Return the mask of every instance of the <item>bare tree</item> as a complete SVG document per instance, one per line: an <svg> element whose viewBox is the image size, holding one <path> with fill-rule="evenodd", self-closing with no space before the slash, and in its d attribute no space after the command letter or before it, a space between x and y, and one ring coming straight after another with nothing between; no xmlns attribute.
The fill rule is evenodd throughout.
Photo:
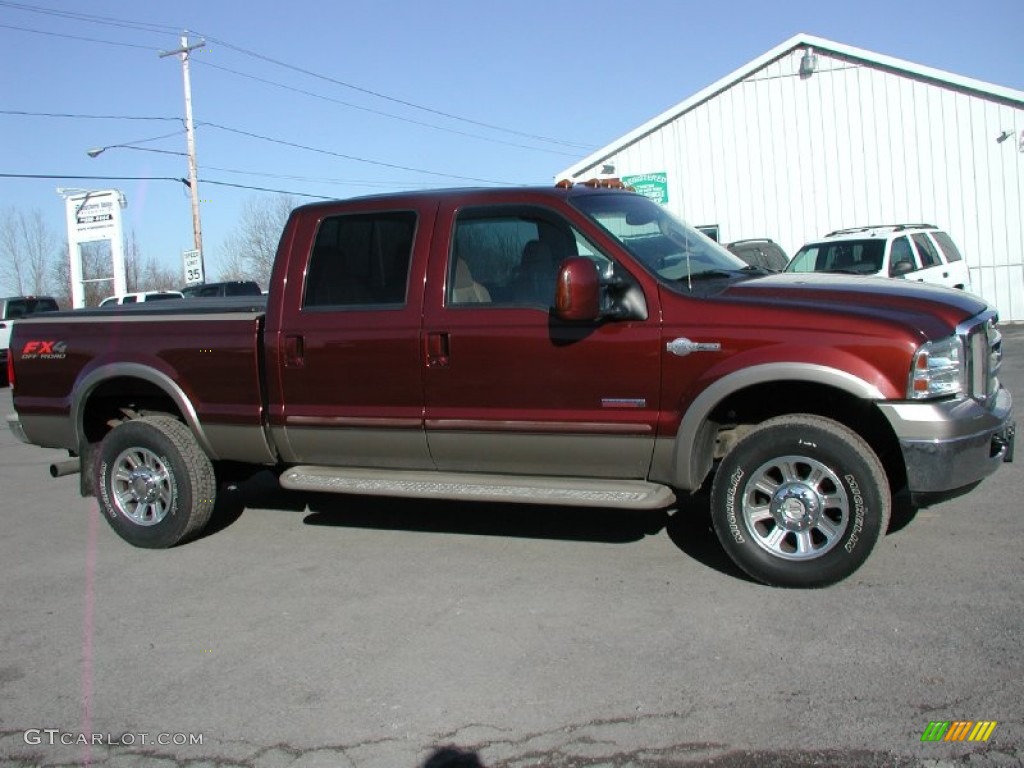
<svg viewBox="0 0 1024 768"><path fill-rule="evenodd" d="M251 198L245 203L240 221L222 245L223 257L219 278L226 280L243 279L256 281L264 288L268 287L271 270L281 233L288 216L295 203L291 196L279 195L273 198L265 197Z"/></svg>
<svg viewBox="0 0 1024 768"><path fill-rule="evenodd" d="M140 290L139 276L141 256L139 245L134 229L133 228L123 240L123 251L125 270L126 290L129 292L135 292Z"/></svg>
<svg viewBox="0 0 1024 768"><path fill-rule="evenodd" d="M63 250L56 255L51 267L51 283L53 287L51 293L61 308L72 308L72 302L70 265L68 244L66 239L63 244Z"/></svg>
<svg viewBox="0 0 1024 768"><path fill-rule="evenodd" d="M49 293L51 264L58 251L58 238L46 224L43 214L37 208L27 213L10 207L5 210L0 221L0 277L17 295L44 294Z"/></svg>
<svg viewBox="0 0 1024 768"><path fill-rule="evenodd" d="M154 258L143 259L134 230L124 239L124 249L127 292L177 289L180 283L176 272L159 264ZM93 307L114 292L112 257L108 241L96 241L81 244L82 274L85 306ZM50 267L51 282L56 286L53 292L60 305L70 307L72 302L70 266L67 242L62 252Z"/></svg>
<svg viewBox="0 0 1024 768"><path fill-rule="evenodd" d="M176 272L158 263L152 256L139 262L137 266L137 291L176 290L180 288L181 279Z"/></svg>
<svg viewBox="0 0 1024 768"><path fill-rule="evenodd" d="M104 298L113 292L113 281L109 245L104 240L80 244L81 248L84 306L95 307ZM72 287L69 252L66 241L61 255L53 261L50 271L52 283L55 287L52 293L61 307L72 307Z"/></svg>

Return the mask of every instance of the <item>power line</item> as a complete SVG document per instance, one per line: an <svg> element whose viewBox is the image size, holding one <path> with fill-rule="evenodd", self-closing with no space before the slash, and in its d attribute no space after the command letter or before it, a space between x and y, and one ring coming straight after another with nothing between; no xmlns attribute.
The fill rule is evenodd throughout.
<svg viewBox="0 0 1024 768"><path fill-rule="evenodd" d="M345 185L361 186L381 188L404 188L408 186L408 182L380 180L312 177L289 174L278 174L266 172L242 170L209 165L204 163L203 168L207 170L218 171L224 173L311 183L318 184ZM443 186L446 182L418 182L417 185L432 185Z"/></svg>
<svg viewBox="0 0 1024 768"><path fill-rule="evenodd" d="M189 181L182 177L158 176L109 176L87 175L51 174L27 174L5 173L0 172L0 178L51 180L79 180L102 181L169 181L181 183L188 187ZM206 179L200 179L201 183L221 186L291 195L301 197L329 200L337 198L308 193L268 188L259 186L239 184Z"/></svg>
<svg viewBox="0 0 1024 768"><path fill-rule="evenodd" d="M292 142L202 120L196 127L208 127L280 145L377 166L452 179L490 184L506 185L511 182L479 178L406 166L365 158ZM0 114L5 114L90 119L124 119L181 120L181 118L148 118L138 117L134 118L100 115L31 112L8 110L0 110ZM156 139L145 139L133 142L120 142L119 146L141 143Z"/></svg>
<svg viewBox="0 0 1024 768"><path fill-rule="evenodd" d="M506 181L499 181L405 166L360 157L309 146L205 121L200 121L196 127L208 127L298 149L388 168L465 181L502 185L511 184ZM25 111L0 109L0 114L82 119L179 120L182 118L141 117L71 113L32 112ZM180 130L171 134L130 142L120 142L116 145L123 147L178 135Z"/></svg>
<svg viewBox="0 0 1024 768"><path fill-rule="evenodd" d="M120 120L151 121L171 121L182 122L182 117L146 116L114 115L48 112L0 109L0 114L23 116L44 117L78 119L97 119Z"/></svg>
<svg viewBox="0 0 1024 768"><path fill-rule="evenodd" d="M218 70L293 92L344 106L353 109L415 125L467 137L474 138L498 144L570 157L577 157L578 153L565 152L558 150L531 146L458 130L421 121L345 101L243 72L235 70L203 60L194 61L201 66Z"/></svg>
<svg viewBox="0 0 1024 768"><path fill-rule="evenodd" d="M508 128L429 107L360 86L258 53L209 35L202 35L208 40L231 50L329 83L410 108L473 125L534 140L575 149L587 150L594 149L593 145L563 140ZM130 21L92 14L88 14L27 5L6 0L0 0L0 6L25 11L92 23L154 33L178 32L177 28L144 22ZM194 30L198 35L203 33Z"/></svg>
<svg viewBox="0 0 1024 768"><path fill-rule="evenodd" d="M499 181L410 167L381 161L368 159L279 139L274 138L239 129L232 128L203 120L200 125L209 127L264 141L349 160L394 169L460 180L502 185L510 182Z"/></svg>
<svg viewBox="0 0 1024 768"><path fill-rule="evenodd" d="M0 24L0 28L5 28L13 30L26 32L60 38L76 40L115 46L152 50L151 46L106 40L74 35L34 29L7 24Z"/></svg>
<svg viewBox="0 0 1024 768"><path fill-rule="evenodd" d="M504 127L464 117L440 110L428 107L359 86L288 63L235 45L209 35L202 35L205 39L232 50L302 74L404 106L462 122L531 139L579 149L592 149L592 146L580 143L561 140Z"/></svg>
<svg viewBox="0 0 1024 768"><path fill-rule="evenodd" d="M4 0L0 0L0 6L23 11L104 25L161 34L168 33L176 34L181 30L177 27L166 25L132 21L78 12L32 5Z"/></svg>
<svg viewBox="0 0 1024 768"><path fill-rule="evenodd" d="M248 185L204 179L199 179L205 184L251 190L269 192L326 200L332 200L337 199L337 196L325 196L308 193L302 193L264 187Z"/></svg>

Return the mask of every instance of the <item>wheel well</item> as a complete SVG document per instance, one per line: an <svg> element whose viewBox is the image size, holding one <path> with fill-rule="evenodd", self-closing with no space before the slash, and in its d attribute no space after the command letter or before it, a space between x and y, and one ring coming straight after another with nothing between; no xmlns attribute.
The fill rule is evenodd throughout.
<svg viewBox="0 0 1024 768"><path fill-rule="evenodd" d="M174 399L158 386L146 380L132 377L117 377L105 381L98 385L89 395L83 411L82 436L86 443L98 443L112 427L112 422L124 421L132 413L142 414L165 413L181 420L182 415Z"/></svg>
<svg viewBox="0 0 1024 768"><path fill-rule="evenodd" d="M716 429L715 460L724 456L747 429L771 418L788 414L804 413L818 415L840 422L858 434L872 447L885 469L891 488L895 492L906 486L906 471L898 440L888 421L872 401L863 399L835 387L802 381L776 381L750 387L733 393L715 407L708 420Z"/></svg>

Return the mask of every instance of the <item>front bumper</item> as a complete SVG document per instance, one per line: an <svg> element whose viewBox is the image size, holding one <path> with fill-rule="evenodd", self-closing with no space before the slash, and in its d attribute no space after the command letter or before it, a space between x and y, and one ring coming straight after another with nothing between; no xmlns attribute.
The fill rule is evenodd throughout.
<svg viewBox="0 0 1024 768"><path fill-rule="evenodd" d="M908 490L913 494L940 494L951 493L976 483L995 471L1001 463L1012 461L1015 433L1015 423L1012 417L1012 397L1006 389L1000 389L988 408L970 398L928 403L881 403L879 407L892 426L898 439L906 467Z"/></svg>

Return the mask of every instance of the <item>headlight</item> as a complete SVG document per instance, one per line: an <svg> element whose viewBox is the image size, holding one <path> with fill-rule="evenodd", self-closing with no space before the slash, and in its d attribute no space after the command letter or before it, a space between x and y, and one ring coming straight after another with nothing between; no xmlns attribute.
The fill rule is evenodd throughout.
<svg viewBox="0 0 1024 768"><path fill-rule="evenodd" d="M919 348L914 357L911 369L907 395L909 399L926 399L959 394L962 390L961 378L962 362L961 344L958 337L952 336L943 340L926 343Z"/></svg>

